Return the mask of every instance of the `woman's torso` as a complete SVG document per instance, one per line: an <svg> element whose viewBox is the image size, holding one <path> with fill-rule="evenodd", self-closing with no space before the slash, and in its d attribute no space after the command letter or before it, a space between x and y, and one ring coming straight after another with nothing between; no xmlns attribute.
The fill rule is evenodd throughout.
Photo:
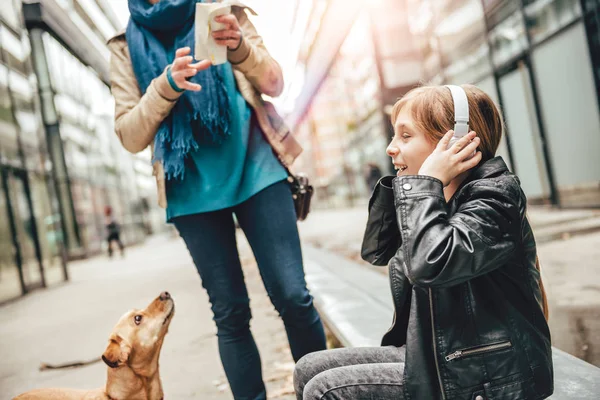
<svg viewBox="0 0 600 400"><path fill-rule="evenodd" d="M202 143L198 149L190 153L185 162L185 173L183 179L169 180L166 186L168 204L167 211L167 219L185 215L219 210L232 207L243 202L261 190L287 177L287 173L275 155L252 114L252 109L238 90L232 69L227 67L223 82L227 89L229 108L229 135L221 143Z"/></svg>

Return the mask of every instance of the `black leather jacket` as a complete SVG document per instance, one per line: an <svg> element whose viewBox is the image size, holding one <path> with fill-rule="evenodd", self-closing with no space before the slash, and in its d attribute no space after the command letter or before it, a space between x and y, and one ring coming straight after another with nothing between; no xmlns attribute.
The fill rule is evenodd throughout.
<svg viewBox="0 0 600 400"><path fill-rule="evenodd" d="M384 177L378 184L369 203L369 217L362 247L362 258L376 265L389 265L391 286L396 311L393 324L383 339L382 345L406 346L406 362L404 380L406 399L487 399L502 400L547 398L553 391L553 371L549 328L543 314L538 271L536 267L536 244L526 216L526 198L516 177L509 172L502 158L497 157L480 165L461 186L449 202L444 199L442 183L435 178L420 176Z"/></svg>

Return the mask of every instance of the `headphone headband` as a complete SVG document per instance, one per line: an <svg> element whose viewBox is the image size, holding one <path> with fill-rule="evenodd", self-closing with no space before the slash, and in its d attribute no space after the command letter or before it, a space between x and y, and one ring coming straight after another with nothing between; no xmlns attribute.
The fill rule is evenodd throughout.
<svg viewBox="0 0 600 400"><path fill-rule="evenodd" d="M450 91L453 99L454 107L454 120L455 118L454 133L455 138L462 137L469 132L469 128L468 124L469 120L469 110L468 101L466 93L462 87L455 85L445 85Z"/></svg>

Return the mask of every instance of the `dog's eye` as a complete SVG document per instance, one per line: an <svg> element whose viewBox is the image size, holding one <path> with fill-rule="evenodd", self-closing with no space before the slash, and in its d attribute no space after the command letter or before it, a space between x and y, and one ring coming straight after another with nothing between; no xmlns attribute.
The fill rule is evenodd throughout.
<svg viewBox="0 0 600 400"><path fill-rule="evenodd" d="M137 315L134 317L134 321L136 325L139 325L140 324L142 320L142 316L141 315Z"/></svg>

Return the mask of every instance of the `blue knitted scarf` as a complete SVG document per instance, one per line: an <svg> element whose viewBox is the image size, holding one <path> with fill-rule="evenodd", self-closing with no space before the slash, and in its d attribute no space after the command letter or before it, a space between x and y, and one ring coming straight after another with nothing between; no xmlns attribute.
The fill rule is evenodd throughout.
<svg viewBox="0 0 600 400"><path fill-rule="evenodd" d="M228 98L223 78L231 64L226 63L197 73L190 81L201 85L203 89L199 92L187 91L183 93L168 116L162 122L155 137L154 148L154 161L162 161L167 179L184 177L184 160L190 151L197 149L201 143L219 143L229 135L229 121ZM194 50L194 20L196 0L163 0L153 5L147 0L127 0L131 15L126 30L126 36L134 72L142 93L145 93L152 80L161 74L173 60L177 49L187 46Z"/></svg>

